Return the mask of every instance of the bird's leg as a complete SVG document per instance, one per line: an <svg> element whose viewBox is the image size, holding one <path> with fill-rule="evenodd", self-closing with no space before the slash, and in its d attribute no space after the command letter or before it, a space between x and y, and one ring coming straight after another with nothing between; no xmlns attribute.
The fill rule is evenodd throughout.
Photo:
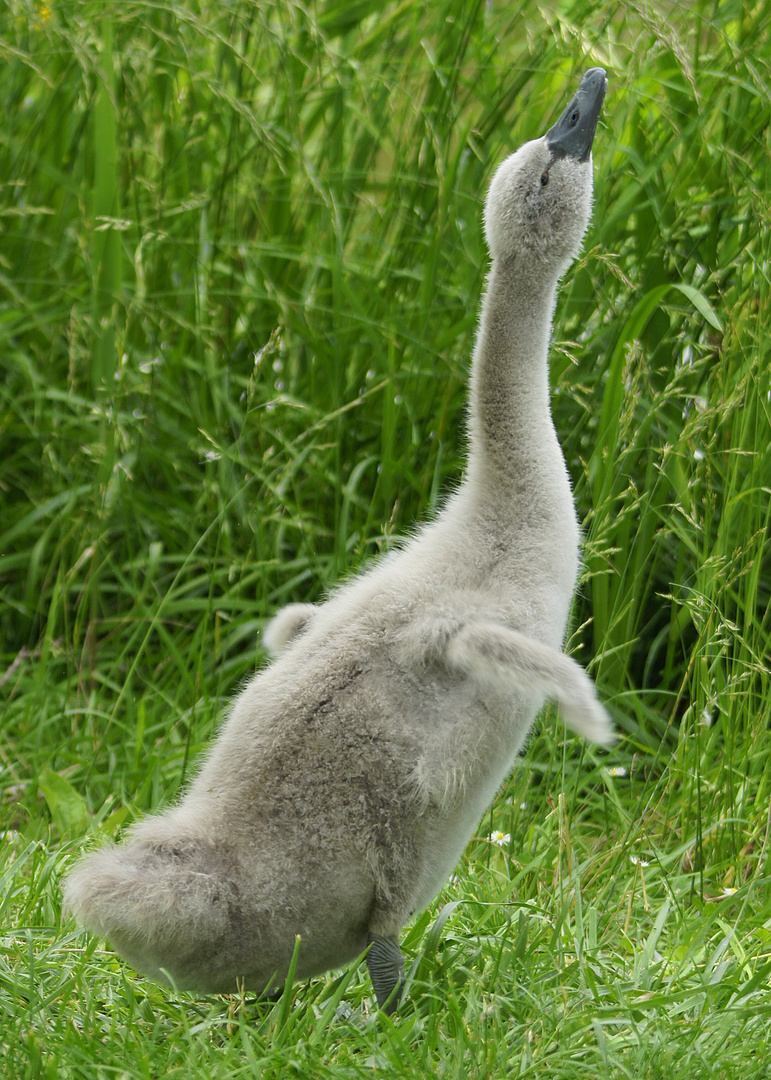
<svg viewBox="0 0 771 1080"><path fill-rule="evenodd" d="M366 960L379 1008L389 1015L395 1012L399 1003L405 981L405 973L404 960L398 942L395 938L369 933L368 938L369 947Z"/></svg>

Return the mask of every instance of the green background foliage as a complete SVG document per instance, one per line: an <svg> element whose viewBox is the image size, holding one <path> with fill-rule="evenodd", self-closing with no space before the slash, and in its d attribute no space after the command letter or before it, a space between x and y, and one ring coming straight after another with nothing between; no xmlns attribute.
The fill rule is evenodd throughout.
<svg viewBox="0 0 771 1080"><path fill-rule="evenodd" d="M344 0L169 3L11 0L0 13L0 366L0 1053L12 1077L266 1076L763 1076L770 1019L769 799L771 407L770 248L771 7L766 3L645 4ZM585 529L585 570L568 647L594 674L624 737L609 757L585 749L549 715L444 892L405 934L413 978L410 1001L396 1021L377 1021L363 968L298 986L265 1012L235 998L201 1002L152 987L60 917L60 877L80 849L174 797L241 681L262 662L259 628L283 602L316 599L429 516L462 472L464 390L487 262L480 221L484 190L499 160L553 123L585 68L602 64L611 82L595 144L596 209L582 255L561 286L551 359L554 412Z"/></svg>

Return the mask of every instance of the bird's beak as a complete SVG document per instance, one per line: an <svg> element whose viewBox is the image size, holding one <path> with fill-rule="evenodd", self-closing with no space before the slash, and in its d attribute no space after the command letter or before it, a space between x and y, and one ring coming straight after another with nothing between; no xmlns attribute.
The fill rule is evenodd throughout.
<svg viewBox="0 0 771 1080"><path fill-rule="evenodd" d="M577 91L565 110L558 120L545 136L549 151L556 156L570 156L584 163L589 158L599 116L607 87L606 71L598 66L588 70L584 75Z"/></svg>

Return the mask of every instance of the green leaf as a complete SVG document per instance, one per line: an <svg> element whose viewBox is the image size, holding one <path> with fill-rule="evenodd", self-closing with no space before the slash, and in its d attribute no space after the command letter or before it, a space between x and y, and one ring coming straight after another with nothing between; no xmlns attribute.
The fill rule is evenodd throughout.
<svg viewBox="0 0 771 1080"><path fill-rule="evenodd" d="M447 921L456 908L463 902L461 901L453 901L447 903L443 906L430 930L426 936L423 949L423 953L424 957L429 957L433 955L437 948L441 937L442 931Z"/></svg>
<svg viewBox="0 0 771 1080"><path fill-rule="evenodd" d="M83 834L87 830L90 820L90 814L85 802L75 789L65 778L48 768L44 768L39 775L38 784L46 800L54 825L62 836L67 835L75 836Z"/></svg>
<svg viewBox="0 0 771 1080"><path fill-rule="evenodd" d="M699 290L692 286L684 283L677 283L673 286L687 297L698 311L713 328L721 332L723 331L723 325L710 303L706 298Z"/></svg>

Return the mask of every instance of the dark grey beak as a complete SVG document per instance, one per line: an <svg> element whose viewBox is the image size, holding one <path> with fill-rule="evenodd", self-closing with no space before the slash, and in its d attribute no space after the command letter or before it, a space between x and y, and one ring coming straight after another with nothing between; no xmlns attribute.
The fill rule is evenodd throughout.
<svg viewBox="0 0 771 1080"><path fill-rule="evenodd" d="M599 116L607 87L606 71L598 66L588 70L584 75L576 93L559 119L546 135L547 146L553 155L573 157L584 163L589 158Z"/></svg>

